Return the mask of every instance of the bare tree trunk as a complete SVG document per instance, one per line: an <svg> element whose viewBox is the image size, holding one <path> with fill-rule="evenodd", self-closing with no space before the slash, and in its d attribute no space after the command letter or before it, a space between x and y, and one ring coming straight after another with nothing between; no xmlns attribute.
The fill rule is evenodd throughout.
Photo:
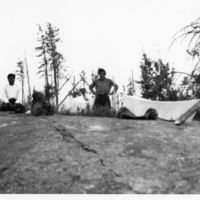
<svg viewBox="0 0 200 200"><path fill-rule="evenodd" d="M22 105L24 102L24 97L23 84L23 79L22 81Z"/></svg>
<svg viewBox="0 0 200 200"><path fill-rule="evenodd" d="M58 93L57 80L57 73L55 59L53 56L53 65L54 79L54 83L56 98L56 106L58 106Z"/></svg>
<svg viewBox="0 0 200 200"><path fill-rule="evenodd" d="M45 86L48 86L49 85L48 76L48 66L46 57L45 53L46 54L45 50L44 49L44 53L45 67Z"/></svg>
<svg viewBox="0 0 200 200"><path fill-rule="evenodd" d="M23 105L25 101L24 90L24 77L22 77L22 103Z"/></svg>
<svg viewBox="0 0 200 200"><path fill-rule="evenodd" d="M45 68L44 72L45 70L45 93L46 99L48 102L49 104L50 100L50 90L48 76L49 76L48 71L48 62L46 56L46 51L44 46L43 48L43 52L44 58Z"/></svg>
<svg viewBox="0 0 200 200"><path fill-rule="evenodd" d="M28 84L29 96L31 99L31 93L30 80L28 67L26 55L25 53L24 61L25 61L26 69ZM29 100L30 100L30 99L29 98Z"/></svg>
<svg viewBox="0 0 200 200"><path fill-rule="evenodd" d="M58 88L58 92L57 95L59 93L64 86L71 78L72 77L66 79L66 80L60 88ZM52 98L52 100L56 97L56 93Z"/></svg>

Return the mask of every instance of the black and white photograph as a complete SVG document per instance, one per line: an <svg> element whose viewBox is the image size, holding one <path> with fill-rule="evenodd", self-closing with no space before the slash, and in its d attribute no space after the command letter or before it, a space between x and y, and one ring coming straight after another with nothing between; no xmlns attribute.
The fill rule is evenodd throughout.
<svg viewBox="0 0 200 200"><path fill-rule="evenodd" d="M0 158L0 198L17 197L21 199L24 194L28 195L25 199L46 194L46 198L52 198L53 194L64 199L72 197L83 198L130 198L139 197L154 198L155 196L168 198L168 195L181 195L181 198L189 195L200 194L200 0L5 0L0 0Z"/></svg>

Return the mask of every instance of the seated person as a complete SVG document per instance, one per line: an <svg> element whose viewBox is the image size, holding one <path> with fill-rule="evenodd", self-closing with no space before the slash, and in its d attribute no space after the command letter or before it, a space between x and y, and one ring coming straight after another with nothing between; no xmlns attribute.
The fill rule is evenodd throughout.
<svg viewBox="0 0 200 200"><path fill-rule="evenodd" d="M20 89L15 83L15 74L8 74L8 76L7 76L9 84L8 84L3 88L2 99L3 101L1 107L1 111L15 111L15 113L24 113L25 111L25 109L23 105L19 103L19 99Z"/></svg>

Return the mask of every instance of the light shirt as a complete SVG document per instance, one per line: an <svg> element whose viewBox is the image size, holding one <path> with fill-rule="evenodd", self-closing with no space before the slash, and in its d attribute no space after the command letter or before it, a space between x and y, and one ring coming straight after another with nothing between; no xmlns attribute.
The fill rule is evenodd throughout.
<svg viewBox="0 0 200 200"><path fill-rule="evenodd" d="M9 99L14 98L16 99L16 103L19 103L19 99L20 89L17 85L14 84L14 85L7 84L3 89L2 96L2 101L6 103L10 102L9 101Z"/></svg>

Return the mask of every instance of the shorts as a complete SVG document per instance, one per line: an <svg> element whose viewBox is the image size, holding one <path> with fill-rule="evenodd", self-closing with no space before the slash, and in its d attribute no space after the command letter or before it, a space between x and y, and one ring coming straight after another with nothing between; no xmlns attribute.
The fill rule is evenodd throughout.
<svg viewBox="0 0 200 200"><path fill-rule="evenodd" d="M94 108L106 107L110 109L111 108L111 104L109 96L106 94L98 94L95 99L94 106Z"/></svg>

